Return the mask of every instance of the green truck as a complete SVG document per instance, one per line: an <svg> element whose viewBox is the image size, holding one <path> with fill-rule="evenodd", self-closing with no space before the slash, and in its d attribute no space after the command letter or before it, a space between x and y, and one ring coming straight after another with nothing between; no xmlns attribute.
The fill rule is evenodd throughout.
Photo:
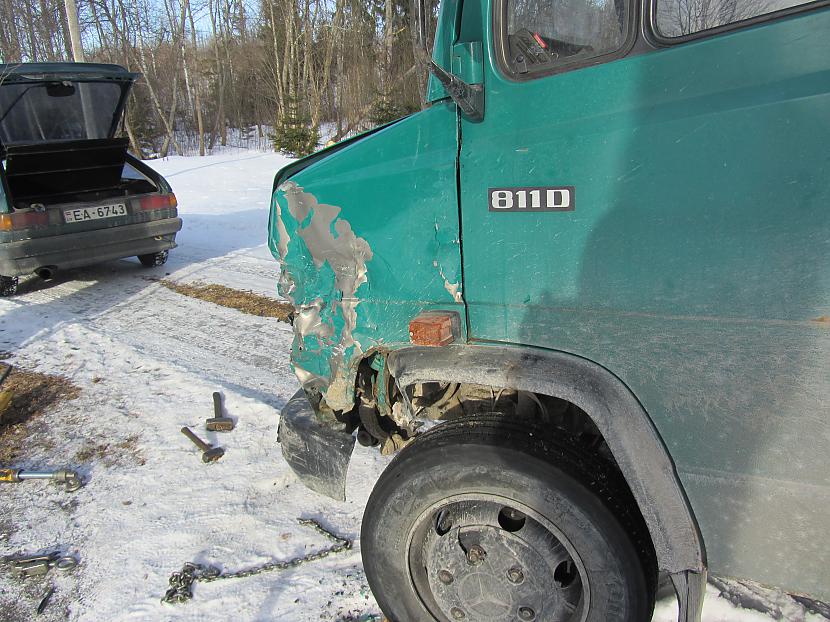
<svg viewBox="0 0 830 622"><path fill-rule="evenodd" d="M362 519L361 546L367 578L382 610L393 621L645 621L651 618L657 584L670 581L677 593L680 622L699 621L707 575L748 579L818 601L830 599L830 251L830 3L775 0L444 0L438 15L427 109L294 162L276 174L268 244L281 264L280 292L295 305L292 363L302 388L282 409L279 438L288 463L311 489L341 499L350 455L356 441L395 456L376 484Z"/></svg>

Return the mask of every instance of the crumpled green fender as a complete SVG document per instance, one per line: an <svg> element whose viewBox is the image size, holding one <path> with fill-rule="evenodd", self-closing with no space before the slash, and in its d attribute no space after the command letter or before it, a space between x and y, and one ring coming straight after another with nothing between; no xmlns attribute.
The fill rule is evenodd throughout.
<svg viewBox="0 0 830 622"><path fill-rule="evenodd" d="M458 210L456 185L457 125L455 106L444 102L376 131L300 168L288 176L279 172L273 197L268 246L281 264L280 293L295 306L292 365L304 389L322 392L327 406L333 410L350 410L354 403L354 378L359 360L372 351L393 349L409 343L409 320L426 309L463 309Z"/></svg>

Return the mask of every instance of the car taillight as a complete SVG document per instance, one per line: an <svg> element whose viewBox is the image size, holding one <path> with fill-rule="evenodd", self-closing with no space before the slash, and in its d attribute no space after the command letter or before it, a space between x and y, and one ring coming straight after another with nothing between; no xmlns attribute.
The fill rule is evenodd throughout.
<svg viewBox="0 0 830 622"><path fill-rule="evenodd" d="M0 230L5 231L10 231L48 225L49 221L48 213L44 211L19 211L8 214L0 214Z"/></svg>
<svg viewBox="0 0 830 622"><path fill-rule="evenodd" d="M174 194L170 193L171 194L155 195L149 195L142 197L139 202L140 208L147 211L154 210L174 208L177 207L177 200Z"/></svg>

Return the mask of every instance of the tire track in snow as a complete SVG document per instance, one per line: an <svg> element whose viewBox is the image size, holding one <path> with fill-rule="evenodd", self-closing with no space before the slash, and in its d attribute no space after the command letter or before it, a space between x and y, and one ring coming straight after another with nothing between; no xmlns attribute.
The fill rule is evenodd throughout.
<svg viewBox="0 0 830 622"><path fill-rule="evenodd" d="M281 395L279 389L292 376L287 359L293 335L289 326L272 318L262 318L243 314L238 311L183 296L158 285L152 285L133 297L117 305L90 321L88 327L154 358L184 369L199 376L275 407L280 407L289 396Z"/></svg>

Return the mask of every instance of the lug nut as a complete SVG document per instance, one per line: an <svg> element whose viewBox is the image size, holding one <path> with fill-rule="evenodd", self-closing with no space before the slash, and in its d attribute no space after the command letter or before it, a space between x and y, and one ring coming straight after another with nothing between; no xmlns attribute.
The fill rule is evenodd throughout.
<svg viewBox="0 0 830 622"><path fill-rule="evenodd" d="M450 611L451 616L456 620L463 620L466 616L465 612L461 609L457 607L453 607Z"/></svg>
<svg viewBox="0 0 830 622"><path fill-rule="evenodd" d="M526 621L530 621L534 620L536 616L535 612L532 608L528 607L520 607L518 610L518 615L520 619Z"/></svg>
<svg viewBox="0 0 830 622"><path fill-rule="evenodd" d="M514 584L519 584L523 582L525 577L521 568L517 567L511 567L507 572L507 577L510 582Z"/></svg>
<svg viewBox="0 0 830 622"><path fill-rule="evenodd" d="M441 583L448 585L452 583L454 579L453 575L446 569L443 569L438 572L438 578Z"/></svg>
<svg viewBox="0 0 830 622"><path fill-rule="evenodd" d="M481 546L477 545L472 545L467 553L467 560L469 564L473 565L477 565L483 562L486 557L486 552Z"/></svg>

